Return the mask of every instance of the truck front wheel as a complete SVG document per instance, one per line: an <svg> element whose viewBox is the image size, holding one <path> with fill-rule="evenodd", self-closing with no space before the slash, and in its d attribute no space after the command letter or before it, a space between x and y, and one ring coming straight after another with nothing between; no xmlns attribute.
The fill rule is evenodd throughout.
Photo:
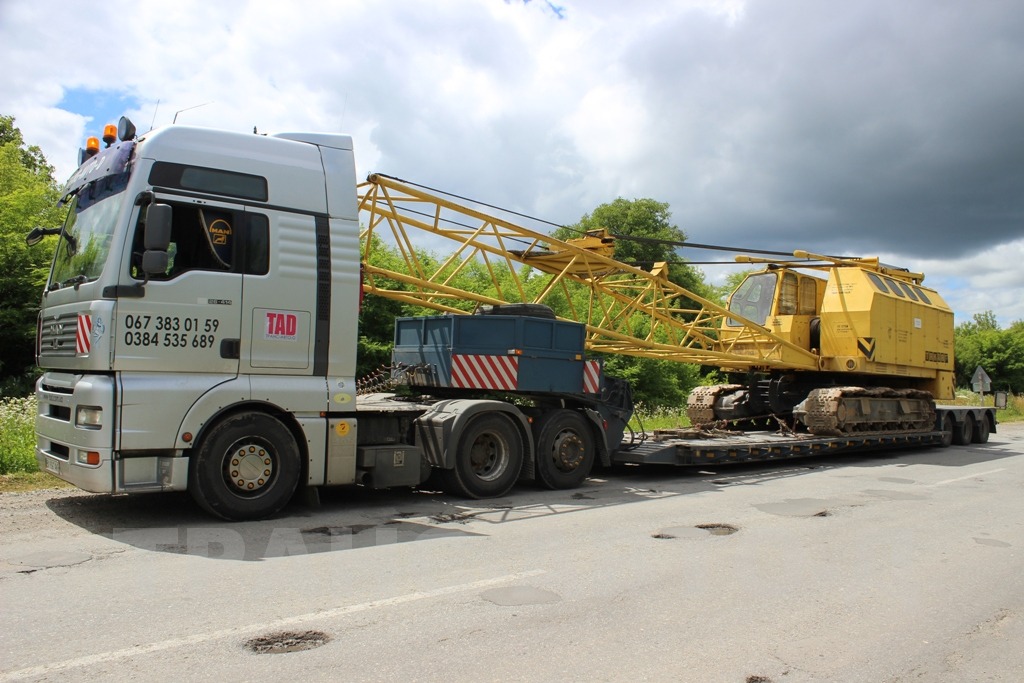
<svg viewBox="0 0 1024 683"><path fill-rule="evenodd" d="M261 412L244 412L227 417L213 427L204 437L191 459L188 488L198 504L212 514L231 520L245 520L265 518L278 512L289 502L297 486L301 470L301 460L298 446L291 432L280 420Z"/></svg>
<svg viewBox="0 0 1024 683"><path fill-rule="evenodd" d="M539 481L548 488L553 489L573 488L582 484L592 469L595 458L595 448L593 432L585 418L576 411L568 410L559 410L547 415L542 421L537 439L536 471Z"/></svg>
<svg viewBox="0 0 1024 683"><path fill-rule="evenodd" d="M445 486L450 492L470 498L488 498L502 496L510 490L519 477L523 462L524 448L522 436L509 417L499 413L488 413L473 418L459 437L453 469L443 471Z"/></svg>

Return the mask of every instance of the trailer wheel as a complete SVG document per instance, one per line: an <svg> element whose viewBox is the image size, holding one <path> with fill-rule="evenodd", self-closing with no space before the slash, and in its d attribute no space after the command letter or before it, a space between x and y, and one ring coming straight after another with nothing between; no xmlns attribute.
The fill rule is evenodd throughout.
<svg viewBox="0 0 1024 683"><path fill-rule="evenodd" d="M542 421L537 442L536 468L538 480L549 489L562 489L578 487L589 475L595 461L595 448L593 432L585 418L576 411L568 410L558 410L550 414Z"/></svg>
<svg viewBox="0 0 1024 683"><path fill-rule="evenodd" d="M980 420L975 423L975 427L972 436L972 443L982 444L988 441L990 433L990 426L987 417L983 415Z"/></svg>
<svg viewBox="0 0 1024 683"><path fill-rule="evenodd" d="M941 447L945 448L952 445L954 438L954 431L955 427L952 415L946 414L943 420L942 431L942 436Z"/></svg>
<svg viewBox="0 0 1024 683"><path fill-rule="evenodd" d="M974 420L972 416L967 414L954 431L953 436L953 440L956 445L966 445L971 443L973 437L974 427Z"/></svg>
<svg viewBox="0 0 1024 683"><path fill-rule="evenodd" d="M212 514L231 520L244 520L265 518L279 512L290 500L296 489L301 471L301 461L299 448L290 430L278 419L262 412L243 412L225 418L208 432L191 458L188 488L198 504Z"/></svg>
<svg viewBox="0 0 1024 683"><path fill-rule="evenodd" d="M476 417L470 421L460 436L455 455L454 468L442 471L446 489L450 492L470 498L483 498L498 497L507 493L518 480L523 463L524 449L522 436L508 416L498 413L488 413Z"/></svg>

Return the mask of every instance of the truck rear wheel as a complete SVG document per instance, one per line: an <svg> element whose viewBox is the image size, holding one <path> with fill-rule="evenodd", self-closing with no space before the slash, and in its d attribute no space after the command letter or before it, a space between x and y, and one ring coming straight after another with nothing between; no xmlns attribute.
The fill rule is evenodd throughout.
<svg viewBox="0 0 1024 683"><path fill-rule="evenodd" d="M946 448L953 444L955 424L952 415L946 414L943 420L942 429L942 436L941 447Z"/></svg>
<svg viewBox="0 0 1024 683"><path fill-rule="evenodd" d="M538 480L546 487L552 489L574 488L582 484L592 469L595 458L595 448L593 432L585 418L576 411L568 410L559 410L547 415L542 421L537 441L536 469Z"/></svg>
<svg viewBox="0 0 1024 683"><path fill-rule="evenodd" d="M244 520L265 518L279 512L289 501L296 490L301 470L301 460L298 446L290 430L278 419L262 412L245 412L229 416L214 426L205 436L191 459L188 488L198 504L212 514L231 520Z"/></svg>
<svg viewBox="0 0 1024 683"><path fill-rule="evenodd" d="M957 425L953 433L953 442L957 445L967 445L971 443L973 437L974 427L974 419L970 414L964 416L963 420Z"/></svg>
<svg viewBox="0 0 1024 683"><path fill-rule="evenodd" d="M990 426L987 417L983 415L980 420L975 423L975 427L972 436L972 443L982 444L988 441L990 433Z"/></svg>
<svg viewBox="0 0 1024 683"><path fill-rule="evenodd" d="M453 469L443 471L446 489L453 493L471 498L483 498L498 497L507 493L518 480L522 468L524 447L522 436L508 416L498 413L487 413L473 418L463 431L458 442Z"/></svg>

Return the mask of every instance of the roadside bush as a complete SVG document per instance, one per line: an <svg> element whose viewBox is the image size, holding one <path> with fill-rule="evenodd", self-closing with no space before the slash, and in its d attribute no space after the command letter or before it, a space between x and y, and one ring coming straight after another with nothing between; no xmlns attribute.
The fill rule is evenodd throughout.
<svg viewBox="0 0 1024 683"><path fill-rule="evenodd" d="M18 472L34 472L39 468L34 455L35 438L34 423L38 405L34 396L23 398L0 398L0 475Z"/></svg>

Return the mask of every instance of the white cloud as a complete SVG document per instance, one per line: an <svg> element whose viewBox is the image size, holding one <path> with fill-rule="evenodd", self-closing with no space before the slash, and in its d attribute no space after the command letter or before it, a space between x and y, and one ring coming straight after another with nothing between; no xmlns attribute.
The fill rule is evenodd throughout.
<svg viewBox="0 0 1024 683"><path fill-rule="evenodd" d="M974 314L991 310L996 314L1001 326L1005 327L1013 322L1024 319L1024 267L1024 237L965 258L955 259L920 259L907 261L899 264L913 271L926 273L925 283L939 291L956 314L957 323L970 320ZM891 255L883 258L883 262L897 257Z"/></svg>

